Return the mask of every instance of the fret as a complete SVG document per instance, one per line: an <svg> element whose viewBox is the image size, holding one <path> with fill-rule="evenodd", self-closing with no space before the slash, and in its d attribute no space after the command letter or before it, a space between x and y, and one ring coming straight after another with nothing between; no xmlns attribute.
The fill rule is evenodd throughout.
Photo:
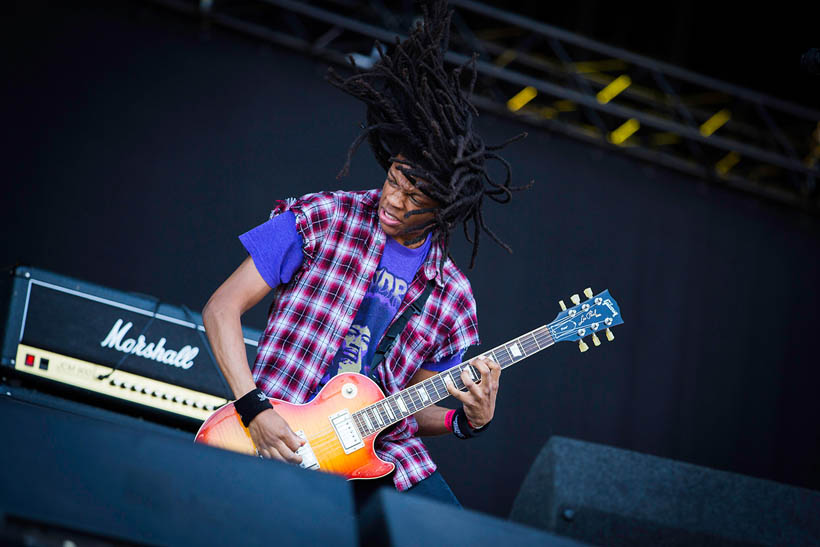
<svg viewBox="0 0 820 547"><path fill-rule="evenodd" d="M420 399L420 402L424 405L427 401L431 400L430 399L426 390L424 387L423 383L418 387L416 389Z"/></svg>
<svg viewBox="0 0 820 547"><path fill-rule="evenodd" d="M379 415L378 410L372 407L371 406L370 410L374 425L378 428L379 427L383 424Z"/></svg>
<svg viewBox="0 0 820 547"><path fill-rule="evenodd" d="M513 361L517 361L524 356L524 351L519 343L518 339L517 339L506 346L507 349L510 354Z"/></svg>
<svg viewBox="0 0 820 547"><path fill-rule="evenodd" d="M397 395L391 396L391 404L396 414L397 418L401 419L405 418L408 414L406 407L402 406L401 397Z"/></svg>
<svg viewBox="0 0 820 547"><path fill-rule="evenodd" d="M444 386L442 378L437 375L431 378L430 382L434 389L436 394L435 400L437 401L442 399L449 394Z"/></svg>
<svg viewBox="0 0 820 547"><path fill-rule="evenodd" d="M499 350L503 352L499 356L500 358L496 360L500 365L504 366L508 366L515 361L512 356L507 346L501 346Z"/></svg>
<svg viewBox="0 0 820 547"><path fill-rule="evenodd" d="M436 398L436 394L435 387L430 384L429 380L425 380L422 384L424 393L428 400L435 402Z"/></svg>
<svg viewBox="0 0 820 547"><path fill-rule="evenodd" d="M369 418L367 414L367 410L365 410L362 415L366 423L367 427L371 431L375 429Z"/></svg>
<svg viewBox="0 0 820 547"><path fill-rule="evenodd" d="M538 342L537 337L536 337L531 333L526 335L525 335L532 339L532 344L534 344L535 348L535 349L533 353L541 349L540 345ZM529 352L527 352L528 354L529 356Z"/></svg>
<svg viewBox="0 0 820 547"><path fill-rule="evenodd" d="M395 399L396 403L396 404L401 412L406 415L409 414L408 408L405 403L403 399L403 394L398 394Z"/></svg>
<svg viewBox="0 0 820 547"><path fill-rule="evenodd" d="M389 400L389 398L383 405L388 418L389 418L391 422L395 420L396 417L395 414L390 407Z"/></svg>
<svg viewBox="0 0 820 547"><path fill-rule="evenodd" d="M408 409L409 413L413 413L420 408L417 405L412 392L408 391L402 395L402 399L406 405Z"/></svg>

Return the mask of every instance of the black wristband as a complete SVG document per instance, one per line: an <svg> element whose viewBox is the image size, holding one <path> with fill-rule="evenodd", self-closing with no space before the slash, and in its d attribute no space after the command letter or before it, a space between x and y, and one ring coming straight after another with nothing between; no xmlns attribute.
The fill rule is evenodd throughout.
<svg viewBox="0 0 820 547"><path fill-rule="evenodd" d="M486 430L490 422L488 422L481 427L476 429L471 427L462 406L457 409L453 418L453 432L455 436L461 439L467 439L476 436Z"/></svg>
<svg viewBox="0 0 820 547"><path fill-rule="evenodd" d="M265 394L258 388L256 388L234 402L234 407L239 415L244 426L248 427L252 420L260 413L265 410L273 408Z"/></svg>

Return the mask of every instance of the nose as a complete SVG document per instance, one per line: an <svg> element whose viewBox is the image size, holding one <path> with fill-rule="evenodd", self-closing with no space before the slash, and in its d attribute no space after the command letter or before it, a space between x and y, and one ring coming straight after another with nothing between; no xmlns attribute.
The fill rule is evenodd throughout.
<svg viewBox="0 0 820 547"><path fill-rule="evenodd" d="M398 210L404 210L406 196L403 190L399 188L395 188L387 194L387 200L390 206Z"/></svg>

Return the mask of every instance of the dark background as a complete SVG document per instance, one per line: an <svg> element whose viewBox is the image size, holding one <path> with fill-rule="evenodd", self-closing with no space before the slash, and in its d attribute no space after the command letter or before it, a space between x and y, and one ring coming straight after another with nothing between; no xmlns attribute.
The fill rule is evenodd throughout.
<svg viewBox="0 0 820 547"><path fill-rule="evenodd" d="M818 290L820 223L816 218L540 130L531 131L528 139L505 150L519 183L536 178L535 188L506 206L487 206L491 226L516 249L511 257L486 239L470 277L477 300L484 349L554 319L558 300L591 285L595 291L610 288L626 318L615 341L581 355L573 344L561 344L504 373L493 428L478 440L432 439L429 443L443 473L466 506L505 517L531 462L549 435L564 435L816 489L820 488L820 440L815 313L820 307ZM382 185L384 175L364 147L355 159L350 178L334 179L363 116L362 106L325 83L323 63L215 28L204 31L196 21L138 2L17 3L3 16L5 41L2 88L3 242L0 264L22 262L116 288L155 295L165 301L201 309L210 294L246 255L236 236L266 219L274 200L324 189L360 189ZM488 142L498 142L522 129L509 120L483 115L479 125ZM250 327L264 326L265 303L245 315ZM463 266L469 254L460 234L453 255ZM793 70L793 77L810 85L820 94L820 83ZM784 84L776 95L788 99L795 89ZM782 65L799 62L781 50ZM701 33L690 40L710 40Z"/></svg>

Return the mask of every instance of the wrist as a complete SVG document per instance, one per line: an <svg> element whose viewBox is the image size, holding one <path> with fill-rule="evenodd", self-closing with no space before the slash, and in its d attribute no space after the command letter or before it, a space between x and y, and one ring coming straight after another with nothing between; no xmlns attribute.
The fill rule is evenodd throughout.
<svg viewBox="0 0 820 547"><path fill-rule="evenodd" d="M234 408L239 416L244 426L248 427L253 419L260 413L273 407L269 400L259 388L255 388L250 391L234 402Z"/></svg>
<svg viewBox="0 0 820 547"><path fill-rule="evenodd" d="M445 426L448 431L452 433L454 431L454 427L453 423L456 413L456 409L451 409L446 413L445 418Z"/></svg>
<svg viewBox="0 0 820 547"><path fill-rule="evenodd" d="M463 406L455 411L452 421L454 435L459 438L466 439L476 436L487 429L490 422L485 423L482 427L478 428L473 427L469 421L463 408Z"/></svg>

